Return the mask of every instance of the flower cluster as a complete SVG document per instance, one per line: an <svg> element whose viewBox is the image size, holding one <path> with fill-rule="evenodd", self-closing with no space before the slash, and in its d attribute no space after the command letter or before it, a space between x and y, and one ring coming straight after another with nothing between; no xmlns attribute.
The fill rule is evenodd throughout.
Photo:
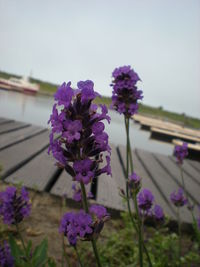
<svg viewBox="0 0 200 267"><path fill-rule="evenodd" d="M178 207L181 207L187 204L188 202L187 198L184 196L184 192L182 188L179 188L177 192L175 191L171 193L170 198L173 204Z"/></svg>
<svg viewBox="0 0 200 267"><path fill-rule="evenodd" d="M138 205L139 209L146 211L150 210L153 204L154 198L153 194L152 193L149 189L144 189L140 192L139 192L137 200L138 200Z"/></svg>
<svg viewBox="0 0 200 267"><path fill-rule="evenodd" d="M155 204L153 207L154 201L154 197L152 193L149 189L144 189L140 192L139 193L137 199L140 212L141 216L148 218L153 218L157 221L163 221L164 219L164 214L163 210L160 205Z"/></svg>
<svg viewBox="0 0 200 267"><path fill-rule="evenodd" d="M106 208L100 205L97 205L93 204L92 206L91 204L90 210L89 210L91 214L95 215L97 219L101 220L102 219L109 215L107 212Z"/></svg>
<svg viewBox="0 0 200 267"><path fill-rule="evenodd" d="M129 117L134 114L137 113L138 107L138 100L140 100L143 98L142 93L142 91L137 88L136 84L140 79L137 73L129 66L124 66L115 69L112 74L113 80L111 86L113 87L112 98L112 104L111 106L121 114L123 113L125 116Z"/></svg>
<svg viewBox="0 0 200 267"><path fill-rule="evenodd" d="M136 192L137 193L141 186L141 179L136 173L133 173L129 176L128 183L131 194L133 192Z"/></svg>
<svg viewBox="0 0 200 267"><path fill-rule="evenodd" d="M108 113L107 107L104 105L100 105L100 113L97 105L92 104L92 100L99 96L93 89L94 85L91 80L77 82L78 89L74 91L71 87L71 83L63 83L58 89L55 95L56 104L54 104L52 114L49 121L52 127L52 131L50 135L50 139L49 154L51 151L59 166L64 167L67 172L73 177L73 180L86 184L90 183L93 179L103 173L111 174L110 161L110 147L108 144L108 135L104 130L105 126L102 120L106 120L110 123L110 118L107 113ZM103 161L103 157L104 151L106 154L106 162L105 167L99 168L99 163Z"/></svg>
<svg viewBox="0 0 200 267"><path fill-rule="evenodd" d="M185 142L184 141L182 145L179 145L175 146L174 153L175 156L178 163L181 164L182 164L184 159L188 154L188 144Z"/></svg>
<svg viewBox="0 0 200 267"><path fill-rule="evenodd" d="M14 267L14 260L11 254L11 251L9 246L5 240L4 244L0 245L0 266L3 267Z"/></svg>
<svg viewBox="0 0 200 267"><path fill-rule="evenodd" d="M77 213L73 212L65 213L61 221L59 232L64 234L68 239L70 245L75 246L79 238L87 240L90 240L92 236L97 235L99 234L103 227L104 221L104 217L110 216L109 215L106 210L103 206L97 205L92 205L90 208L90 214L86 213L82 210ZM93 214L94 214L97 220L93 221L91 214Z"/></svg>
<svg viewBox="0 0 200 267"><path fill-rule="evenodd" d="M7 187L6 191L0 192L0 214L3 218L4 223L9 225L13 224L17 224L21 222L23 218L29 216L30 212L30 205L28 193L24 187L21 188L21 194L18 194L16 187Z"/></svg>

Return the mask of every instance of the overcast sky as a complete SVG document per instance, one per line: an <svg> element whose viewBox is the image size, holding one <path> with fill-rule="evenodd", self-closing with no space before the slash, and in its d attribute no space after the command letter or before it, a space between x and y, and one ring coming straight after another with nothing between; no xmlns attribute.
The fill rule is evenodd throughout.
<svg viewBox="0 0 200 267"><path fill-rule="evenodd" d="M143 80L138 86L144 91L144 103L154 106L162 106L166 109L185 113L200 118L200 0L90 0L64 0L36 0L32 1L26 0L0 0L0 70L6 71L22 75L29 75L32 70L33 77L60 84L64 81L71 80L74 87L79 80L90 79L94 81L96 90L104 95L111 96L111 90L109 86L111 80L111 74L114 68L123 65L131 65Z"/></svg>

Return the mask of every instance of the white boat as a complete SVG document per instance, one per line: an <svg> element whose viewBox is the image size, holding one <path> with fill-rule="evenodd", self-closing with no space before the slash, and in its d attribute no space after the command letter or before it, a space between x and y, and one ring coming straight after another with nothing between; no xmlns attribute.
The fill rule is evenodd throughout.
<svg viewBox="0 0 200 267"><path fill-rule="evenodd" d="M0 78L0 88L3 89L13 90L25 93L37 93L39 90L39 85L30 82L28 77L18 78L11 77L10 79L6 79Z"/></svg>

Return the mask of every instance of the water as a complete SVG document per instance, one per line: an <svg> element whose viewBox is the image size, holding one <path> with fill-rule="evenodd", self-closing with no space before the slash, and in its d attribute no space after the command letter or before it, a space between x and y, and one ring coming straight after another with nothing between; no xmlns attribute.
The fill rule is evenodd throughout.
<svg viewBox="0 0 200 267"><path fill-rule="evenodd" d="M0 117L3 117L25 122L44 127L48 127L47 122L50 116L52 110L53 102L54 102L52 97L42 96L35 96L27 95L15 92L0 90ZM132 147L142 149L167 155L172 155L173 147L171 144L169 144L150 139L150 132L140 130L140 125L132 122L130 124L130 136ZM119 144L126 145L126 139L123 116L121 116L114 111L108 111L111 118L111 122L110 125L106 124L106 131L109 135L110 142L119 145Z"/></svg>

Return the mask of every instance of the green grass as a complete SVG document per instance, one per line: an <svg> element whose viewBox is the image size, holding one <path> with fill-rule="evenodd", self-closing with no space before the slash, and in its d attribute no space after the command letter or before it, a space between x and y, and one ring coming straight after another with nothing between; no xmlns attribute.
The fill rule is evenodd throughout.
<svg viewBox="0 0 200 267"><path fill-rule="evenodd" d="M141 104L140 103L139 114L140 114L154 117L172 121L179 123L188 127L197 128L195 129L200 129L200 119L195 118L188 116L185 114L180 114L173 112L164 110L162 107L152 107L147 105ZM56 91L58 85L43 81L39 80L40 79L31 78L30 81L34 83L38 83L40 86L40 93L45 94L53 95ZM110 107L111 102L111 98L109 97L105 97L103 96L102 98L98 98L94 101L98 104L105 104ZM0 72L0 77L5 78L7 79L11 77L15 77L19 78L20 76L4 72Z"/></svg>

